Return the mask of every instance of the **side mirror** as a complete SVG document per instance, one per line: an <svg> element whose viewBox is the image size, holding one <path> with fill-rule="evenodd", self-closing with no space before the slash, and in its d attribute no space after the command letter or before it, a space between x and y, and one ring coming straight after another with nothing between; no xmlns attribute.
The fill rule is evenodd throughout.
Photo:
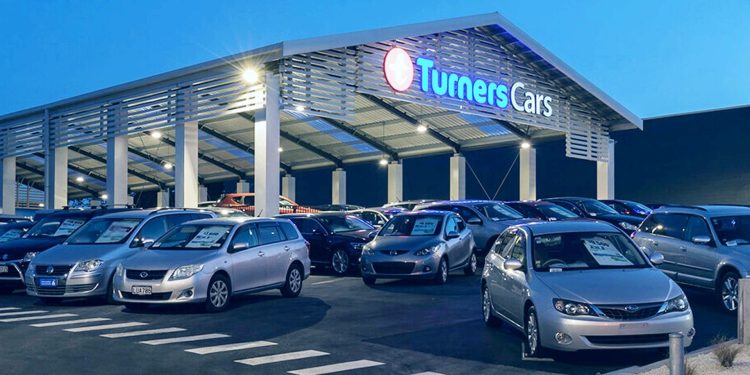
<svg viewBox="0 0 750 375"><path fill-rule="evenodd" d="M145 239L147 240L142 240L142 247L147 248L154 244L155 241L150 239Z"/></svg>
<svg viewBox="0 0 750 375"><path fill-rule="evenodd" d="M696 244L705 245L709 244L711 242L711 238L708 236L695 236L692 238L692 242Z"/></svg>
<svg viewBox="0 0 750 375"><path fill-rule="evenodd" d="M448 239L458 238L461 235L457 232L455 231L451 231L445 234L447 240Z"/></svg>
<svg viewBox="0 0 750 375"><path fill-rule="evenodd" d="M652 264L656 265L660 265L663 264L664 260L664 257L662 253L657 252L653 252L650 256L649 258Z"/></svg>
<svg viewBox="0 0 750 375"><path fill-rule="evenodd" d="M503 263L503 267L507 270L515 271L521 269L523 265L520 261L514 258L506 259Z"/></svg>
<svg viewBox="0 0 750 375"><path fill-rule="evenodd" d="M250 246L250 244L246 242L239 242L231 245L230 250L233 252L244 250L249 248Z"/></svg>
<svg viewBox="0 0 750 375"><path fill-rule="evenodd" d="M152 246L155 241L151 239L145 239L138 237L139 238L135 238L131 244L131 248L140 247L146 248Z"/></svg>
<svg viewBox="0 0 750 375"><path fill-rule="evenodd" d="M482 221L480 218L476 217L472 217L467 220L467 223L471 225L482 225Z"/></svg>

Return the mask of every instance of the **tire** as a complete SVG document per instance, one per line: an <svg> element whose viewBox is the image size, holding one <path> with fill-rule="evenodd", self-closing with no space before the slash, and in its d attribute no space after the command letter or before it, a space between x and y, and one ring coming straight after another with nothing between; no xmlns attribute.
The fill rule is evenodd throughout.
<svg viewBox="0 0 750 375"><path fill-rule="evenodd" d="M63 300L62 298L39 297L40 302L45 305L48 305L53 306L61 304Z"/></svg>
<svg viewBox="0 0 750 375"><path fill-rule="evenodd" d="M472 251L472 253L470 259L468 263L464 269L464 274L467 276L471 276L475 274L477 269L477 260L476 253Z"/></svg>
<svg viewBox="0 0 750 375"><path fill-rule="evenodd" d="M543 349L541 345L538 320L536 310L534 306L530 306L525 315L524 326L525 346L526 356L531 357L539 357L543 355Z"/></svg>
<svg viewBox="0 0 750 375"><path fill-rule="evenodd" d="M371 286L375 284L376 282L376 278L372 277L363 276L362 281L363 279L364 284Z"/></svg>
<svg viewBox="0 0 750 375"><path fill-rule="evenodd" d="M302 288L303 274L302 267L297 264L293 264L289 269L286 276L286 280L284 285L281 289L281 293L284 297L291 298L297 297L300 293Z"/></svg>
<svg viewBox="0 0 750 375"><path fill-rule="evenodd" d="M113 289L114 277L114 273L110 276L108 285L104 296L102 296L102 302L106 304L113 305L115 305L119 303L114 299L113 295L114 291Z"/></svg>
<svg viewBox="0 0 750 375"><path fill-rule="evenodd" d="M330 265L334 273L338 276L342 276L346 275L349 271L350 267L349 260L349 256L346 251L342 249L338 249L331 255Z"/></svg>
<svg viewBox="0 0 750 375"><path fill-rule="evenodd" d="M149 308L149 304L142 303L144 304L138 303L125 303L124 306L128 310L137 312L139 311L143 311Z"/></svg>
<svg viewBox="0 0 750 375"><path fill-rule="evenodd" d="M734 271L728 271L722 275L722 277L718 286L718 294L720 305L725 313L732 314L736 314L738 305L738 285L740 277L738 273Z"/></svg>
<svg viewBox="0 0 750 375"><path fill-rule="evenodd" d="M433 280L434 283L440 285L447 283L448 273L448 264L445 258L441 258L440 262L436 271L435 276Z"/></svg>
<svg viewBox="0 0 750 375"><path fill-rule="evenodd" d="M208 312L219 312L225 310L229 303L231 296L231 285L229 279L225 276L221 274L215 274L208 284L207 293L204 309Z"/></svg>
<svg viewBox="0 0 750 375"><path fill-rule="evenodd" d="M501 320L497 317L492 314L491 299L488 286L482 286L482 295L481 297L482 303L483 319L486 326L491 327L497 327L501 325Z"/></svg>

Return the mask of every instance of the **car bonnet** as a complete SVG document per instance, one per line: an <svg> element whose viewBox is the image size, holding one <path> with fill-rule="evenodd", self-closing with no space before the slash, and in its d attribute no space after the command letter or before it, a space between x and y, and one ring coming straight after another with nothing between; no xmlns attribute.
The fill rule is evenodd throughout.
<svg viewBox="0 0 750 375"><path fill-rule="evenodd" d="M223 250L218 249L202 250L153 250L149 249L140 252L122 262L123 267L127 269L160 270L165 270L181 266L195 264L201 264L212 260L221 255L220 250L223 254Z"/></svg>

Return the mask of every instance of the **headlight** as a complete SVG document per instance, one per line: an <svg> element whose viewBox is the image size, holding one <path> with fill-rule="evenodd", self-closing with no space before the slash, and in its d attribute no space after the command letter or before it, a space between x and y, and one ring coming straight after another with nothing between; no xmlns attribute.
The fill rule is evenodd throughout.
<svg viewBox="0 0 750 375"><path fill-rule="evenodd" d="M349 244L351 245L351 247L355 250L362 250L365 244L361 242L353 242Z"/></svg>
<svg viewBox="0 0 750 375"><path fill-rule="evenodd" d="M638 230L638 227L635 225L625 222L619 222L618 225L622 228L629 231L634 231Z"/></svg>
<svg viewBox="0 0 750 375"><path fill-rule="evenodd" d="M416 256L421 256L433 254L437 252L440 248L440 244L434 246L425 248L420 250L417 250L415 253Z"/></svg>
<svg viewBox="0 0 750 375"><path fill-rule="evenodd" d="M362 247L362 255L370 255L368 256L374 255L374 253L373 249L369 246L366 245Z"/></svg>
<svg viewBox="0 0 750 375"><path fill-rule="evenodd" d="M31 262L32 259L38 255L38 252L27 252L23 258L22 262L26 263Z"/></svg>
<svg viewBox="0 0 750 375"><path fill-rule="evenodd" d="M685 295L681 295L677 297L669 300L665 302L662 308L662 313L665 313L677 311L684 311L689 309L689 304L687 299Z"/></svg>
<svg viewBox="0 0 750 375"><path fill-rule="evenodd" d="M203 264L196 264L194 265L189 265L178 267L172 274L168 280L179 280L188 278L199 272L203 269Z"/></svg>
<svg viewBox="0 0 750 375"><path fill-rule="evenodd" d="M116 276L122 276L124 272L124 266L123 268L122 264L118 264L117 268L116 269Z"/></svg>
<svg viewBox="0 0 750 375"><path fill-rule="evenodd" d="M576 302L559 299L554 299L553 301L554 307L556 310L564 314L574 316L586 315L597 316L597 315L593 310L590 305L583 303Z"/></svg>
<svg viewBox="0 0 750 375"><path fill-rule="evenodd" d="M95 260L89 260L81 262L75 267L75 272L92 272L96 270L104 263L103 261L98 259L93 259Z"/></svg>

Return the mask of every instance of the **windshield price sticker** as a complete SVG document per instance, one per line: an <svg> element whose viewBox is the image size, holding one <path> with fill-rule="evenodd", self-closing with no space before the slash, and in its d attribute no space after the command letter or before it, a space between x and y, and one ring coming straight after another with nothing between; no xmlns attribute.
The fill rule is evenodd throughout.
<svg viewBox="0 0 750 375"><path fill-rule="evenodd" d="M226 228L219 226L213 226L201 229L199 233L184 247L189 248L209 248L215 246L218 241L223 237L226 232Z"/></svg>
<svg viewBox="0 0 750 375"><path fill-rule="evenodd" d="M3 242L9 241L9 240L21 238L21 237L23 233L21 230L17 229L11 229L13 230L9 230L2 235L0 237L0 243Z"/></svg>
<svg viewBox="0 0 750 375"><path fill-rule="evenodd" d="M583 239L584 245L589 252L601 266L631 266L634 264L623 256L609 240L599 237L595 237L593 238Z"/></svg>
<svg viewBox="0 0 750 375"><path fill-rule="evenodd" d="M66 219L60 225L56 231L52 236L57 236L68 235L74 231L79 227L85 223L85 220L81 219Z"/></svg>
<svg viewBox="0 0 750 375"><path fill-rule="evenodd" d="M111 223L109 227L103 232L95 242L98 243L112 243L121 241L124 238L134 229L137 224L137 221L118 221Z"/></svg>
<svg viewBox="0 0 750 375"><path fill-rule="evenodd" d="M438 218L424 217L426 218L419 218L415 220L414 224L411 235L430 235L434 234L440 219Z"/></svg>

